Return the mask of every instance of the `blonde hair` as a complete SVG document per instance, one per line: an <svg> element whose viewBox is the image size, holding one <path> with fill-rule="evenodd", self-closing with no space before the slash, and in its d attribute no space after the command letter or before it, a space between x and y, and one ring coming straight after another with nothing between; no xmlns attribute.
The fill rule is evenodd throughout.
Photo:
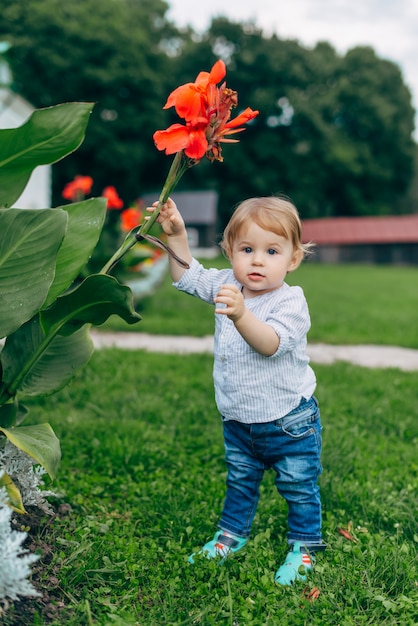
<svg viewBox="0 0 418 626"><path fill-rule="evenodd" d="M238 205L225 229L220 246L230 259L234 243L244 226L251 220L261 228L274 233L291 241L294 250L300 257L300 262L311 250L313 244L303 244L301 223L298 211L292 202L282 197L270 196L272 197L258 197L247 199Z"/></svg>

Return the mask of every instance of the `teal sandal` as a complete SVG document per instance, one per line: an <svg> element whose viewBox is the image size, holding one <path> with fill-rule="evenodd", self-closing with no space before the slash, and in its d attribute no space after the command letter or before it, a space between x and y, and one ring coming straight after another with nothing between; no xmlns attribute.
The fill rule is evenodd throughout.
<svg viewBox="0 0 418 626"><path fill-rule="evenodd" d="M282 585L292 585L297 580L306 581L306 573L313 569L313 567L315 560L310 554L302 551L302 546L299 542L295 542L292 546L288 554L284 563L277 571L274 578L275 582Z"/></svg>
<svg viewBox="0 0 418 626"><path fill-rule="evenodd" d="M214 538L205 544L198 553L193 553L188 560L190 563L194 563L194 556L197 554L203 554L206 558L211 559L221 557L221 564L229 554L234 553L238 551L245 546L249 538L239 537L225 531L220 531L216 532Z"/></svg>

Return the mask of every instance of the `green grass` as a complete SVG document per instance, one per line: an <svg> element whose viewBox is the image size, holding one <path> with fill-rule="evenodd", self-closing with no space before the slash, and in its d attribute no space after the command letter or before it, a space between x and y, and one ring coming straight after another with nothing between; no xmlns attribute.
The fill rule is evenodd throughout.
<svg viewBox="0 0 418 626"><path fill-rule="evenodd" d="M163 626L170 625L301 626L414 625L418 623L417 516L418 464L416 458L418 435L416 403L416 373L358 368L345 363L315 367L324 429L323 473L321 483L324 517L324 535L329 549L320 557L307 588L318 587L322 593L314 603L303 598L304 583L286 590L273 584L273 574L285 557L286 507L274 490L273 474L267 472L262 488L261 499L248 548L221 567L204 559L192 566L186 562L188 555L213 535L223 500L225 472L221 427L213 399L211 355L162 355L113 349L96 352L87 368L72 384L54 396L33 401L28 423L49 420L60 438L64 457L53 489L60 495L54 505L70 504L71 510L40 526L40 539L52 547L52 558L35 584L64 604L52 611L35 602L35 616L23 626ZM418 347L416 320L418 297L416 268L361 266L323 266L305 263L288 281L303 286L311 309L312 325L309 340L351 344L370 343ZM168 276L155 295L139 303L144 320L133 328L113 319L104 328L163 334L211 335L213 328L213 308L172 289ZM357 542L348 541L336 529L350 525ZM12 607L3 619L4 626L14 625ZM224 258L204 263L225 267ZM50 589L55 575L59 580L57 588Z"/></svg>
<svg viewBox="0 0 418 626"><path fill-rule="evenodd" d="M233 626L291 626L412 625L418 622L417 513L418 466L417 457L416 374L390 370L366 370L343 363L315 367L324 429L323 473L321 483L324 514L324 536L329 548L320 558L307 588L318 587L322 593L314 603L303 598L304 582L287 589L274 585L273 574L285 556L286 508L275 491L272 472L266 474L249 546L223 566L201 559L192 567L186 557L213 534L223 500L225 472L221 426L214 403L211 376L211 355L162 355L113 349L96 352L87 368L69 387L49 398L39 399L31 412L31 421L50 421L61 440L64 458L54 488L60 495L57 504L70 503L71 514L61 514L41 532L54 549L50 568L59 578L58 594L65 603L54 626L133 626L200 625ZM345 540L336 529L351 524L357 543ZM50 623L38 609L33 626ZM47 572L40 584L49 587Z"/></svg>
<svg viewBox="0 0 418 626"><path fill-rule="evenodd" d="M418 327L416 323L418 308L418 267L410 267L359 265L323 265L305 264L289 277L289 282L303 286L310 309L312 325L308 340L337 344L359 344L364 343L401 346L413 348L418 348Z"/></svg>
<svg viewBox="0 0 418 626"><path fill-rule="evenodd" d="M359 344L364 343L402 346L418 349L418 328L416 322L418 307L418 268L408 267L356 265L324 265L305 263L293 274L288 275L288 283L303 286L311 313L312 326L309 336L310 342L322 342L334 344ZM167 276L154 295L143 299L139 304L138 309L143 318L137 325L129 326L117 318L113 318L102 328L107 329L163 334L202 336L213 333L213 310L211 306L176 291ZM220 257L214 260L203 260L205 266L226 267L228 261Z"/></svg>

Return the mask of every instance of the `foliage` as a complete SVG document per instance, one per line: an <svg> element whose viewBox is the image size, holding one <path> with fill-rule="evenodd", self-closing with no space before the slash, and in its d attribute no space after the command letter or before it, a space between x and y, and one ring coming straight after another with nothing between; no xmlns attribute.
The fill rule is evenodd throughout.
<svg viewBox="0 0 418 626"><path fill-rule="evenodd" d="M328 44L322 43L311 49L306 49L297 42L266 36L254 26L235 24L218 17L200 41L187 43L179 59L179 71L184 73L216 51L225 57L236 88L242 97L260 111L260 117L247 132L246 144L237 157L218 172L216 184L221 192L221 209L225 218L237 202L247 197L280 192L290 196L299 208L304 218L332 215L355 215L392 213L397 211L399 197L405 192L412 177L414 164L413 115L410 92L404 83L399 68L392 62L378 58L371 48L358 47L341 56ZM210 172L195 172L196 185L204 185L204 176L213 177Z"/></svg>
<svg viewBox="0 0 418 626"><path fill-rule="evenodd" d="M135 200L141 188L140 182L151 180L158 188L161 178L156 164L165 161L154 151L149 128L159 128L165 122L161 104L167 92L162 78L168 71L166 55L157 47L162 38L169 35L172 30L163 19L167 4L162 0L107 0L73 0L69 3L63 3L59 0L32 0L29 4L24 0L5 0L2 4L2 18L0 28L0 38L7 39L13 46L9 55L14 78L14 89L38 108L74 100L96 102L89 126L88 136L76 156L67 159L54 168L54 201L58 204L61 191L65 184L77 174L90 174L95 182L94 195L98 196L106 185L114 184L128 204Z"/></svg>
<svg viewBox="0 0 418 626"><path fill-rule="evenodd" d="M371 48L357 47L341 56L326 42L309 49L293 41L265 35L252 24L240 24L218 17L201 37L189 30L180 31L165 20L166 2L151 0L75 0L66 4L58 0L3 0L0 36L13 43L9 56L18 91L38 107L75 98L99 102L92 117L87 140L74 158L65 160L54 168L56 194L76 173L92 174L99 191L106 185L114 183L129 204L142 193L159 190L160 170L166 168L162 156L151 151L149 128L162 128L167 120L160 106L166 93L221 57L226 61L231 86L239 92L242 103L248 102L261 113L248 128L241 150L230 159L225 147L225 165L210 168L207 164L191 171L182 189L216 189L219 193L221 218L224 223L237 202L250 196L282 192L292 197L304 218L331 215L354 215L396 213L406 209L404 198L414 172L413 111L410 92L397 65L377 56Z"/></svg>
<svg viewBox="0 0 418 626"><path fill-rule="evenodd" d="M2 297L0 316L0 337L6 339L0 353L0 448L4 449L7 440L45 469L51 478L55 477L60 458L59 441L49 423L27 426L20 425L29 412L26 406L20 403L20 395L33 396L53 393L69 382L76 371L87 363L94 349L88 331L91 325L104 323L108 316L116 313L132 324L141 317L134 310L131 290L106 274L89 275L78 285L76 279L93 251L102 229L106 206L105 200L101 198L53 209L26 210L10 207L20 195L32 171L36 166L58 160L75 150L82 141L92 108L89 103L70 103L36 111L22 127L0 131L0 180L2 188L0 215L0 286ZM22 511L19 490L9 474L5 474L1 484L5 486L15 510Z"/></svg>
<svg viewBox="0 0 418 626"><path fill-rule="evenodd" d="M58 547L48 570L60 579L55 599L64 601L54 624L73 626L86 623L131 625L230 624L301 626L412 625L416 621L418 597L416 584L417 572L416 500L417 478L416 447L418 434L415 416L416 374L389 370L367 370L342 363L331 366L314 366L319 381L318 392L324 428L323 474L321 480L324 517L324 534L328 545L306 587L320 589L320 597L311 603L305 598L303 582L285 590L274 585L272 576L285 555L286 507L275 491L272 473L267 473L263 482L260 502L249 546L222 567L204 560L191 567L186 557L213 534L224 496L225 463L220 420L216 410L211 379L212 361L211 355L161 355L112 349L95 352L83 375L50 399L38 398L31 417L41 422L52 413L53 424L65 444L66 453L56 485L62 496L62 510L48 530L49 541ZM35 600L36 613L31 624L50 623ZM346 540L336 529L350 527L356 542ZM53 592L44 568L41 590ZM71 505L71 516L63 513Z"/></svg>

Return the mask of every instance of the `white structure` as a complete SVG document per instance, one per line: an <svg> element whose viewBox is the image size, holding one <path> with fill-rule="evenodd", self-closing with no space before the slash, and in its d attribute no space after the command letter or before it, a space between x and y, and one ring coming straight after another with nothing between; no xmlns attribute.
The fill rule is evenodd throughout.
<svg viewBox="0 0 418 626"><path fill-rule="evenodd" d="M49 208L51 205L51 165L38 166L33 172L31 177L26 187L14 206L21 208L28 209ZM7 87L0 86L0 129L7 129L20 127L30 116L35 109L29 103Z"/></svg>

